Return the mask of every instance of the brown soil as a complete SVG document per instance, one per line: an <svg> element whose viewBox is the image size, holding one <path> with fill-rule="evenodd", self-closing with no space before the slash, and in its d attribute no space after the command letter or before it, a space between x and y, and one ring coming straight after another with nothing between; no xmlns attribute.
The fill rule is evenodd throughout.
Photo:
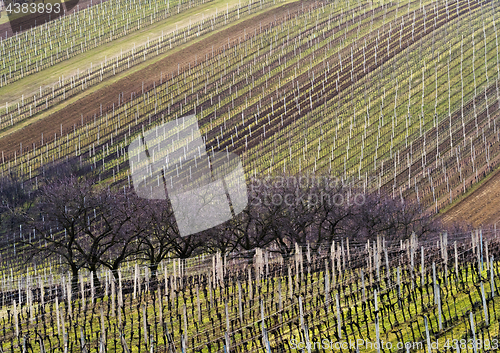
<svg viewBox="0 0 500 353"><path fill-rule="evenodd" d="M159 83L162 72L164 77L177 70L178 66L182 67L203 58L208 54L223 46L228 40L233 41L239 38L243 39L244 35L249 33L276 20L290 12L296 11L308 1L285 4L229 27L200 41L180 50L174 54L166 55L163 59L140 70L108 86L90 94L56 112L45 119L35 122L0 139L0 150L8 155L19 149L20 143L26 146L30 146L34 143L39 144L42 132L46 136L60 135L61 123L64 131L76 125L81 125L81 115L88 117L99 113L101 103L104 108L118 103L118 94L122 93L123 98L130 97L131 93L142 93L142 87L152 86L154 82Z"/></svg>
<svg viewBox="0 0 500 353"><path fill-rule="evenodd" d="M442 216L440 217L444 224L449 224L464 222L469 223L475 227L491 225L499 221L500 221L500 171L496 171L494 176L482 185L470 195L449 210Z"/></svg>

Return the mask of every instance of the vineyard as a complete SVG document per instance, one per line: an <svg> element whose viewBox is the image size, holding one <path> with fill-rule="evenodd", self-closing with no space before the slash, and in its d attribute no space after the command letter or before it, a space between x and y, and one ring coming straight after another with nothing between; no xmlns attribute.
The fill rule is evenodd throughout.
<svg viewBox="0 0 500 353"><path fill-rule="evenodd" d="M323 352L328 351L469 352L498 351L500 335L497 316L499 237L496 226L499 216L496 189L500 164L500 60L497 28L500 24L498 0L408 0L367 2L344 0L255 0L226 2L202 0L86 1L66 15L0 39L0 212L0 352ZM336 185L337 190L318 185L305 190L275 186L272 196L307 193L347 200L347 205L314 205L311 200L278 206L263 185L242 212L235 212L234 200L229 200L233 218L217 227L183 238L173 211L161 203L141 201L137 175L145 165L146 188L166 190L168 178L192 179L205 151L214 176L225 161L238 157L250 190L273 178L323 177ZM184 149L184 158L161 148L158 139L179 139L179 131L159 134L160 128L193 116L206 151ZM173 161L174 169L153 172L150 159ZM159 146L140 153L132 147L147 142ZM104 49L114 55L96 59ZM270 201L265 205L251 204L255 199ZM195 154L189 165L186 155ZM467 222L483 229L472 230Z"/></svg>
<svg viewBox="0 0 500 353"><path fill-rule="evenodd" d="M437 242L420 242L415 238L399 242L387 242L382 238L364 244L346 240L321 247L316 251L296 245L293 256L284 258L272 251L256 250L253 259L246 254L202 256L188 259L162 262L158 269L158 276L152 277L149 269L136 264L125 266L115 276L107 271L80 275L78 288L73 290L69 277L50 268L32 268L17 279L7 272L3 272L2 313L3 330L1 334L3 351L33 350L37 352L84 351L206 352L210 351L257 352L328 351L329 345L340 344L343 351L390 351L390 347L403 352L430 351L462 352L497 351L499 335L497 322L498 280L498 237L491 231L462 236L451 242L445 233Z"/></svg>
<svg viewBox="0 0 500 353"><path fill-rule="evenodd" d="M234 152L242 157L248 175L310 172L324 172L344 178L379 179L369 187L418 200L434 211L443 207L498 165L497 153L498 135L496 119L499 101L498 86L499 76L496 3L458 2L452 3L389 3L380 7L363 5L342 9L336 4L311 3L306 9L288 13L265 26L260 26L234 42L229 42L193 62L170 73L162 73L160 80L128 96L116 91L115 102L108 106L99 106L97 115L85 116L82 111L68 130L53 125L51 133L29 142L18 141L17 147L7 139L11 153L4 152L1 165L5 173L13 167L30 178L36 178L47 163L68 156L78 156L82 162L102 166L103 178L118 183L127 182L129 173L126 146L136 134L163 121L189 114L197 114L208 149ZM133 52L81 75L65 79L58 86L6 108L0 122L7 129L106 77L166 48L177 40L187 40L189 29L149 44L141 51ZM239 15L237 11L221 15L220 21ZM199 23L195 32L203 28L210 31L211 25Z"/></svg>

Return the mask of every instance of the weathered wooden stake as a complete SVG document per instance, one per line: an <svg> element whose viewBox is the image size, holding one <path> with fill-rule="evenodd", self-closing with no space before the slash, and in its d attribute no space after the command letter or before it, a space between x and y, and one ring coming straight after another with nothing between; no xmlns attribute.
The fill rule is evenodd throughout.
<svg viewBox="0 0 500 353"><path fill-rule="evenodd" d="M483 282L480 283L482 300L484 315L486 326L489 326L488 307L487 305Z"/></svg>
<svg viewBox="0 0 500 353"><path fill-rule="evenodd" d="M473 338L472 344L473 348L473 352L476 353L477 353L477 349L475 327L473 313L471 310L470 315L470 321L471 331Z"/></svg>
<svg viewBox="0 0 500 353"><path fill-rule="evenodd" d="M342 338L341 327L342 326L341 317L339 298L339 296L337 292L336 294L336 301L337 319L337 327L339 338Z"/></svg>
<svg viewBox="0 0 500 353"><path fill-rule="evenodd" d="M431 353L431 344L429 331L428 322L427 316L424 316L424 321L426 333L427 348L427 352L430 353Z"/></svg>

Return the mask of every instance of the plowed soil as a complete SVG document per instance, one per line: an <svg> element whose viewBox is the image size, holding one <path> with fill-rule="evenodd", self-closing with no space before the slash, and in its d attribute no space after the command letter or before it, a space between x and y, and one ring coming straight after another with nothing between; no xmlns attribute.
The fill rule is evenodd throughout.
<svg viewBox="0 0 500 353"><path fill-rule="evenodd" d="M500 221L500 171L497 170L493 176L466 198L450 209L439 218L446 224L450 224L462 222L466 222L476 227L491 225Z"/></svg>

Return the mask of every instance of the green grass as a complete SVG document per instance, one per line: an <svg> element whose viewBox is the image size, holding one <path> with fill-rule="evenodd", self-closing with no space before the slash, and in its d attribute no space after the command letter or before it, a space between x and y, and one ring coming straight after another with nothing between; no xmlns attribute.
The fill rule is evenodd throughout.
<svg viewBox="0 0 500 353"><path fill-rule="evenodd" d="M329 265L330 287L330 305L327 309L324 303L325 295L325 270L304 260L304 272L296 274L295 259L284 263L279 273L271 272L269 279L252 280L253 303L250 299L250 284L245 276L239 279L245 306L243 312L244 323L239 324L238 289L237 281L226 282L224 287L217 286L205 295L204 289L210 290L202 284L198 289L203 321L198 322L196 288L191 286L193 297L188 288L172 297L170 287L166 295L163 283L162 290L163 321L167 324L170 333L175 333L175 346L180 347L179 331L184 325L183 305L187 308L188 347L192 349L191 338L195 338L195 344L203 347L203 352L209 352L206 345L207 333L212 344L226 333L225 306L227 302L231 325L230 333L232 345L248 340L247 350L259 349L261 337L260 300L263 300L266 329L270 332L271 348L275 350L278 337L274 334L279 326L280 335L289 340L293 338L300 342L306 341L299 327L299 295L302 299L303 310L311 341L328 333L336 343L337 321L335 297L338 293L342 314L342 340L363 338L375 342L374 291L377 285L380 327L380 338L396 346L397 341L414 342L409 326L417 332L416 342L425 342L424 315L429 319L431 341L439 341L442 346L448 340L469 338L469 310L474 312L477 339L482 331L492 339L499 339L498 326L495 322L499 299L490 297L490 272L486 265L481 273L488 306L490 325L485 324L480 292L475 288L478 283L477 273L473 274L470 261L476 262L475 256L465 261L463 253L459 252L457 282L453 258L446 269L440 259L436 264L436 274L440 284L443 329L438 331L438 305L434 303L432 265L428 259L425 264L425 284L421 284L420 249L415 253L414 280L410 277L411 266L405 253L402 258L394 252L389 248L390 272L386 272L386 264L381 262L379 282L375 267L370 268L366 265L367 251L351 250L352 262L346 259L346 267L339 272L340 260L335 265L335 282L332 277L332 265L329 252L325 255ZM143 306L145 305L150 332L159 336L157 343L161 345L163 332L159 316L160 311L157 293L151 292L133 299L132 294L124 295L124 311L122 318L127 345L134 353L148 348L143 345ZM79 327L84 327L88 343L94 348L98 342L96 333L101 328L100 307L104 312L108 351L113 351L114 330L119 321L117 314L109 313L111 290L108 286L108 296L90 303L90 293L86 294L86 316L78 308L83 304L80 298L72 301L72 325L77 325L76 337L74 331L65 326L71 341L80 341ZM38 316L38 324L30 321L25 305L22 309L21 323L23 332L41 329L40 309L45 312L45 320L54 324L47 324L44 339L44 344L58 345L54 302L49 302L43 309L36 304L34 316ZM186 269L190 275L209 275L211 271L209 256L203 271ZM7 338L3 344L3 350L10 350L9 338L15 332L10 323L6 328ZM439 253L434 244L423 244L427 257ZM366 301L362 296L363 284L361 280L360 268L352 269L352 265L363 267ZM123 269L123 279L133 279L133 268ZM400 267L401 295L398 300L397 273ZM498 263L494 262L495 284L498 287ZM280 264L279 257L270 260L270 268ZM278 311L279 293L281 291L283 311ZM317 264L323 264L325 259L313 254ZM61 302L58 309L64 314L67 304ZM226 268L231 275L239 265ZM351 320L360 324L359 329L351 326ZM173 267L168 265L168 276L173 274ZM159 269L159 278L163 280L164 270ZM291 268L292 276L287 276L287 265ZM375 349L360 349L364 352L375 352ZM141 348L137 347L139 334L141 338ZM496 240L492 239L488 241L492 248ZM281 281L281 290L278 290L278 277ZM85 282L89 285L89 277L85 275ZM294 288L289 292L289 280ZM453 254L453 247L449 247L448 252ZM34 340L33 333L27 340ZM65 319L67 326L69 320L67 315ZM293 323L291 330L287 322ZM369 316L365 322L364 313ZM8 315L4 310L0 315ZM130 345L132 332L134 339Z"/></svg>

